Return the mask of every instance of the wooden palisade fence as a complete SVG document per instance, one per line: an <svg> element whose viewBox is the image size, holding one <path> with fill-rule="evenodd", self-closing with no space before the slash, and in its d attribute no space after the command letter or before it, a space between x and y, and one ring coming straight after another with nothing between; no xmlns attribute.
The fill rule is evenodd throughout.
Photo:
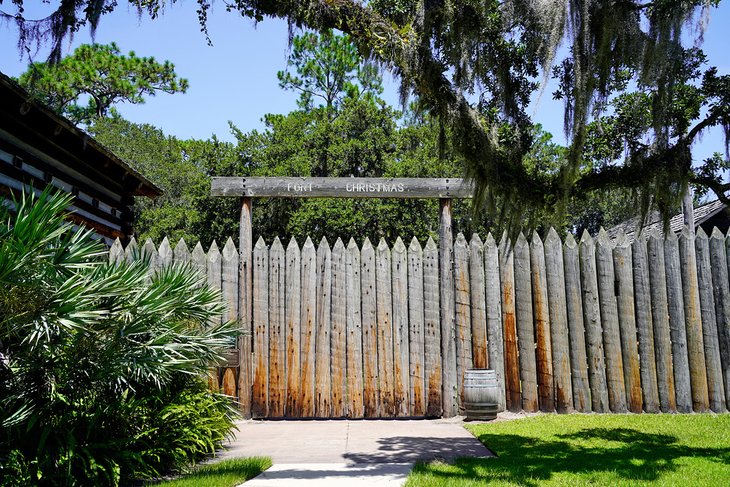
<svg viewBox="0 0 730 487"><path fill-rule="evenodd" d="M494 368L501 385L500 407L512 410L571 412L723 412L730 401L730 288L728 278L730 238L715 230L709 237L700 229L694 241L687 231L678 236L641 235L631 243L622 233L612 242L602 230L596 239L585 233L578 243L569 234L563 242L552 229L543 240L536 232L529 241L521 234L516 242L458 235L447 254L433 240L385 243L329 241L299 243L292 238L285 247L277 237L269 246L260 238L252 248L252 288L240 285L244 258L230 238L221 251L214 242L206 253L199 243L191 251L183 240L172 249L166 238L158 248L149 240L140 249L150 255L153 269L174 262L189 262L207 276L210 284L221 289L230 306L226 319L244 316L244 296L251 296L251 327L241 341L252 351L234 355L215 377L226 394L237 396L246 415L264 418L300 417L355 418L446 416L458 415L465 369ZM111 261L134 258L138 245L133 240L125 250L117 240L110 252ZM451 255L446 263L440 255Z"/></svg>

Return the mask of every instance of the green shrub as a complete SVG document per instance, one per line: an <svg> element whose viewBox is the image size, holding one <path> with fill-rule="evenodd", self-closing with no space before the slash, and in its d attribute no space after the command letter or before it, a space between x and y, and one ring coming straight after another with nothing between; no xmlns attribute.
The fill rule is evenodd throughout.
<svg viewBox="0 0 730 487"><path fill-rule="evenodd" d="M0 486L25 478L44 485L116 485L127 478L156 476L172 469L178 469L208 453L230 431L235 412L226 399L206 390L199 379L211 364L222 359L221 354L235 337L234 323L221 323L217 318L225 309L219 292L206 285L205 278L187 266L170 266L150 276L147 261L109 265L104 245L92 240L89 231L76 231L63 217L71 197L44 192L40 197L26 196L16 203L16 214L0 208L0 429Z"/></svg>

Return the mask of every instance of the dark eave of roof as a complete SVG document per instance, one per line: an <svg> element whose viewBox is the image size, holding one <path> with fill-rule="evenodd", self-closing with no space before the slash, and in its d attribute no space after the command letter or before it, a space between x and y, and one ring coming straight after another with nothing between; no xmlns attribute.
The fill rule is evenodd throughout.
<svg viewBox="0 0 730 487"><path fill-rule="evenodd" d="M59 152L64 151L72 154L77 166L81 165L99 179L103 180L124 196L145 196L154 198L161 195L163 191L92 137L65 118L55 113L42 103L36 100L14 81L0 72L0 111L4 124L9 123L12 132L19 131L24 136L33 138L38 137L38 142L45 141Z"/></svg>

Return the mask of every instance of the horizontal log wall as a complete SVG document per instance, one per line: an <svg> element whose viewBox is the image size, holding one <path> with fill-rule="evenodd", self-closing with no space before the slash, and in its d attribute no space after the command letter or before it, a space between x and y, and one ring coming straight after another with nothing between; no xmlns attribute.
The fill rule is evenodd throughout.
<svg viewBox="0 0 730 487"><path fill-rule="evenodd" d="M434 240L386 243L327 241L298 243L292 238L285 248L277 238L269 245L261 239L243 247L252 248L252 329L250 353L229 353L229 362L212 373L210 382L228 395L251 399L241 402L245 414L260 418L307 417L341 418L449 416L463 411L463 377L466 369L488 367L498 372L500 409L567 412L652 412L726 411L730 393L730 296L728 278L730 239L716 230L709 236L699 229L697 237L642 235L632 242L622 233L613 241L603 231L596 239L585 233L577 243L570 235L563 242L553 229L542 239L536 232L529 240L521 234L513 246L504 236L499 245L490 233L485 239L458 237L440 250ZM246 259L230 238L221 250L215 241L206 252L198 242L191 251L183 240L173 248L165 238L158 248L149 240L141 246L134 240L125 248L117 241L109 252L112 263L148 255L152 272L170 263L185 263L200 271L231 305L223 320L242 316L240 266ZM241 370L251 370L251 381L240 381ZM444 316L452 316L453 326L443 327ZM240 384L250 384L250 390L240 391Z"/></svg>

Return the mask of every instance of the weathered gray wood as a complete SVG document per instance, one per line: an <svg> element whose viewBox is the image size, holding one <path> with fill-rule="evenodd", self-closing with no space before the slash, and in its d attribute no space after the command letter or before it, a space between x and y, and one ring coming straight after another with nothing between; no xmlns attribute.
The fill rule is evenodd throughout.
<svg viewBox="0 0 730 487"><path fill-rule="evenodd" d="M616 297L618 312L625 387L627 404L629 411L640 414L643 410L643 401L635 311L633 272L633 265L630 245L622 228L617 237L613 251L613 263L615 279L615 289L618 291Z"/></svg>
<svg viewBox="0 0 730 487"><path fill-rule="evenodd" d="M429 238L425 246L423 255L424 291L424 353L426 385L426 415L432 417L442 416L442 370L441 339L439 279L439 251L433 239Z"/></svg>
<svg viewBox="0 0 730 487"><path fill-rule="evenodd" d="M137 260L140 255L140 251L138 247L138 243L134 237L131 238L125 249L125 259L127 263L131 263Z"/></svg>
<svg viewBox="0 0 730 487"><path fill-rule="evenodd" d="M573 393L571 379L571 372L569 338L566 304L566 293L562 243L555 229L551 227L546 237L544 244L545 273L547 285L547 303L549 303L550 333L552 356L552 366L555 388L555 407L558 413L570 412L573 408Z"/></svg>
<svg viewBox="0 0 730 487"><path fill-rule="evenodd" d="M725 237L716 227L712 233L710 240L710 248L712 267L713 287L716 309L716 314L718 330L718 337L723 377L723 382L726 398L726 405L730 406L730 289L725 242Z"/></svg>
<svg viewBox="0 0 730 487"><path fill-rule="evenodd" d="M150 275L155 275L160 268L160 259L159 254L157 250L153 241L149 237L143 246L141 250L141 255L148 260Z"/></svg>
<svg viewBox="0 0 730 487"><path fill-rule="evenodd" d="M347 366L347 394L348 400L347 413L350 418L362 418L365 414L363 400L363 336L361 306L361 273L360 252L354 240L351 237L346 250L345 270L346 276L346 300L347 352L346 356Z"/></svg>
<svg viewBox="0 0 730 487"><path fill-rule="evenodd" d="M301 252L296 239L292 238L287 245L286 254L286 295L285 299L286 315L286 400L285 413L286 417L301 417L301 369L300 365L301 323Z"/></svg>
<svg viewBox="0 0 730 487"><path fill-rule="evenodd" d="M300 409L302 417L313 417L316 412L316 382L315 378L316 356L316 334L317 330L316 315L317 291L317 258L314 244L308 236L301 252L301 295L300 342L300 374L301 378L300 387L301 394Z"/></svg>
<svg viewBox="0 0 730 487"><path fill-rule="evenodd" d="M109 256L109 262L112 264L117 264L121 263L124 259L124 249L119 238L116 238L114 242L110 248L108 256Z"/></svg>
<svg viewBox="0 0 730 487"><path fill-rule="evenodd" d="M408 306L409 345L410 403L410 415L415 416L426 416L426 397L425 354L425 330L423 252L422 247L414 236L407 251Z"/></svg>
<svg viewBox="0 0 730 487"><path fill-rule="evenodd" d="M573 390L573 404L575 409L580 412L591 412L591 401L587 359L587 346L585 335L579 254L578 246L572 234L568 233L563 248L565 282L566 310L569 333L570 349L571 382Z"/></svg>
<svg viewBox="0 0 730 487"><path fill-rule="evenodd" d="M451 209L451 199L440 199L439 251L440 305L442 359L443 413L444 417L452 417L458 414L458 396L456 346L454 289L453 262L453 239Z"/></svg>
<svg viewBox="0 0 730 487"><path fill-rule="evenodd" d="M286 300L286 260L285 251L278 237L276 237L270 248L268 273L269 281L269 411L269 417L279 418L285 416L287 399L286 353L287 349L286 337L287 325ZM231 247L233 242L229 239Z"/></svg>
<svg viewBox="0 0 730 487"><path fill-rule="evenodd" d="M502 320L501 290L498 246L490 232L485 241L483 249L484 259L484 275L486 308L488 359L488 367L495 371L498 382L498 410L503 412L506 408L504 342Z"/></svg>
<svg viewBox="0 0 730 487"><path fill-rule="evenodd" d="M331 250L325 237L323 237L317 250L316 332L315 363L315 416L322 418L330 417L332 396L331 373L331 290L332 283Z"/></svg>
<svg viewBox="0 0 730 487"><path fill-rule="evenodd" d="M392 301L394 377L394 398L396 415L401 417L410 415L409 350L408 295L408 274L406 248L402 240L398 237L392 249Z"/></svg>
<svg viewBox="0 0 730 487"><path fill-rule="evenodd" d="M160 268L170 266L173 261L173 252L167 237L164 237L158 249L159 263Z"/></svg>
<svg viewBox="0 0 730 487"><path fill-rule="evenodd" d="M512 411L518 411L522 409L522 397L520 383L520 373L518 357L518 348L515 301L515 295L514 252L510 241L504 233L499 245L499 264L501 284L501 300L504 337L505 390L506 398L506 407Z"/></svg>
<svg viewBox="0 0 730 487"><path fill-rule="evenodd" d="M701 322L703 333L703 341L709 403L709 408L715 412L722 412L726 411L725 397L717 327L716 309L713 292L713 283L710 258L710 253L708 237L702 228L697 228L695 242L698 284L701 310Z"/></svg>
<svg viewBox="0 0 730 487"><path fill-rule="evenodd" d="M332 417L346 417L348 404L347 391L347 362L346 358L347 350L347 290L346 267L346 252L344 244L339 237L332 249L331 259L332 263L331 276L332 280L331 303L331 365L332 387Z"/></svg>
<svg viewBox="0 0 730 487"><path fill-rule="evenodd" d="M238 316L239 270L239 256L233 240L229 237L225 244L221 258L221 288L224 300L228 305L228 309L224 316L224 320L236 320Z"/></svg>
<svg viewBox="0 0 730 487"><path fill-rule="evenodd" d="M463 180L456 178L368 178L300 177L213 177L211 183L211 196L315 198L435 198L472 198L473 188Z"/></svg>
<svg viewBox="0 0 730 487"><path fill-rule="evenodd" d="M471 313L472 359L473 367L479 369L487 369L490 365L488 350L486 306L486 298L483 243L477 234L473 234L469 246L469 289Z"/></svg>
<svg viewBox="0 0 730 487"><path fill-rule="evenodd" d="M364 412L365 417L371 418L379 416L380 403L378 365L378 329L375 251L370 241L366 237L361 250L361 275L363 362L364 392L363 390Z"/></svg>
<svg viewBox="0 0 730 487"><path fill-rule="evenodd" d="M667 283L664 248L664 241L655 233L649 233L647 241L647 249L649 264L650 287L651 297L651 307L657 368L657 382L661 412L671 412L676 411L676 395L674 377L674 368L672 356L671 331L670 332L667 287Z"/></svg>
<svg viewBox="0 0 730 487"><path fill-rule="evenodd" d="M253 371L253 326L252 322L253 258L252 210L252 200L248 198L242 198L239 222L239 243L238 248L240 253L239 260L239 319L241 334L238 340L239 356L239 370L238 381L239 407L244 418L249 418L251 413Z"/></svg>
<svg viewBox="0 0 730 487"><path fill-rule="evenodd" d="M382 237L376 250L377 337L378 363L378 369L380 400L380 417L395 417L394 378L393 338L392 308L391 251Z"/></svg>
<svg viewBox="0 0 730 487"><path fill-rule="evenodd" d="M672 355L676 396L676 405L679 412L687 413L692 411L692 398L685 323L685 318L678 241L675 234L671 231L664 239L665 268L667 283L667 298L672 349Z"/></svg>
<svg viewBox="0 0 730 487"><path fill-rule="evenodd" d="M536 362L539 406L541 411L550 412L555 411L555 394L553 378L551 334L551 328L547 286L544 247L543 243L537 232L534 230L530 247L530 264L532 280L532 297L534 320L534 329L536 344Z"/></svg>
<svg viewBox="0 0 730 487"><path fill-rule="evenodd" d="M587 355L592 408L594 412L602 413L609 412L609 397L606 374L606 367L604 353L603 333L599 301L598 280L596 268L596 249L593 240L587 231L583 232L579 247L579 255L581 274L581 287L583 291L583 306Z"/></svg>
<svg viewBox="0 0 730 487"><path fill-rule="evenodd" d="M176 264L185 264L189 263L191 259L191 255L187 245L182 237L178 242L173 250L173 259ZM238 304L236 304L236 309L238 309Z"/></svg>
<svg viewBox="0 0 730 487"><path fill-rule="evenodd" d="M648 413L656 413L660 411L659 395L657 381L657 373L653 326L652 321L650 281L649 274L649 264L646 240L641 232L636 238L631 246L632 258L632 264L635 304L635 316L638 338L638 347L640 370L640 375L643 397L643 410Z"/></svg>
<svg viewBox="0 0 730 487"><path fill-rule="evenodd" d="M613 266L613 245L602 227L596 242L596 265L603 338L607 380L609 397L609 404L611 411L621 413L627 411L623 364L616 295L616 282Z"/></svg>
<svg viewBox="0 0 730 487"><path fill-rule="evenodd" d="M207 281L208 285L216 289L221 290L222 288L222 257L216 242L215 239L212 243L206 256L207 260L206 262L207 268Z"/></svg>
<svg viewBox="0 0 730 487"><path fill-rule="evenodd" d="M269 352L270 348L269 337L269 275L268 249L263 239L259 238L253 250L253 316L252 314L254 333L254 369L252 405L251 409L253 417L259 417L263 418L269 416Z"/></svg>
<svg viewBox="0 0 730 487"><path fill-rule="evenodd" d="M201 277L207 281L207 256L200 242L198 242L195 246L191 255L191 263L193 268L197 270Z"/></svg>
<svg viewBox="0 0 730 487"><path fill-rule="evenodd" d="M469 251L465 237L459 232L454 245L454 296L456 352L457 387L459 405L463 407L463 383L465 371L473 367L472 356L472 342L470 304Z"/></svg>
<svg viewBox="0 0 730 487"><path fill-rule="evenodd" d="M514 279L517 337L518 341L520 373L522 388L522 409L528 412L536 412L539 408L535 351L536 345L534 336L533 319L533 310L531 280L530 252L528 243L521 232L513 248L514 256Z"/></svg>
<svg viewBox="0 0 730 487"><path fill-rule="evenodd" d="M700 298L698 286L697 265L694 236L687 226L685 226L679 240L682 284L685 312L685 319L688 357L690 372L693 408L695 412L705 412L709 407L707 372L704 350Z"/></svg>

